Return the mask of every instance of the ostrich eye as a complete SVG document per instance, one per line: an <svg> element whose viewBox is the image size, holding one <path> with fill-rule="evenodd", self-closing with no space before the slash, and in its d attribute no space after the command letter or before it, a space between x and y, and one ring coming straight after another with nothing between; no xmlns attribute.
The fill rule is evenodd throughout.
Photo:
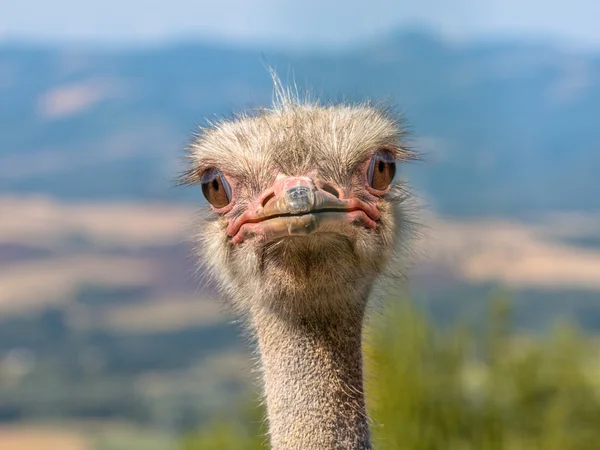
<svg viewBox="0 0 600 450"><path fill-rule="evenodd" d="M231 200L231 187L221 172L217 169L212 168L205 171L201 178L201 185L203 194L207 201L215 208L222 208L228 205Z"/></svg>
<svg viewBox="0 0 600 450"><path fill-rule="evenodd" d="M369 184L373 189L379 190L383 190L387 189L395 177L396 169L395 159L391 152L384 150L379 150L373 157L368 167L367 177Z"/></svg>

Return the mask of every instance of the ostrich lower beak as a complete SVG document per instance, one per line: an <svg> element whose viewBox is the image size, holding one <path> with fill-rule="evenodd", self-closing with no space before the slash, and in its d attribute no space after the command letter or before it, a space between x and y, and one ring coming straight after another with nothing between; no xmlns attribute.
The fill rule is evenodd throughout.
<svg viewBox="0 0 600 450"><path fill-rule="evenodd" d="M250 237L259 236L268 241L282 237L296 235L306 235L317 232L334 232L341 233L357 225L372 229L376 227L376 221L379 217L379 212L376 206L357 198L341 199L330 193L318 188L309 177L290 177L278 181L270 192L248 208L244 214L229 224L227 231L232 238L233 243L240 243Z"/></svg>

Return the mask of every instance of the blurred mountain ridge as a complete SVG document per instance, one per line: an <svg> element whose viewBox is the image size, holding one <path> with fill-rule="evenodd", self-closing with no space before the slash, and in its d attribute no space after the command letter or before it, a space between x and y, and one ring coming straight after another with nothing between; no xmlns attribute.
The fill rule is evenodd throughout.
<svg viewBox="0 0 600 450"><path fill-rule="evenodd" d="M600 55L570 52L551 45L510 41L467 44L450 41L427 31L413 29L396 32L344 51L262 52L258 49L197 42L181 42L137 49L72 48L13 43L0 46L0 190L12 193L43 193L67 200L201 201L198 190L175 189L173 181L181 170L182 152L198 125L211 118L252 107L271 104L272 85L265 64L273 66L285 81L295 81L301 90L305 87L324 99L361 100L371 98L394 102L407 119L413 137L411 145L422 152L425 160L405 169L428 205L442 213L453 215L520 215L552 210L600 210L600 183L596 174L600 168Z"/></svg>

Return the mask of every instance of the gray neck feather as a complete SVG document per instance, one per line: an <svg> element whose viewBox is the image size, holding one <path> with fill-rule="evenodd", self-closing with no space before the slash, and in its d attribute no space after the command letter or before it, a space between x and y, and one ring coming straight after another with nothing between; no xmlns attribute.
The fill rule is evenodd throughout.
<svg viewBox="0 0 600 450"><path fill-rule="evenodd" d="M279 315L274 312L257 314L253 319L256 331L263 374L271 444L274 450L328 450L332 449L357 450L371 450L369 427L366 413L363 388L361 343L362 337L362 322L364 311L360 310L317 319L293 319Z"/></svg>

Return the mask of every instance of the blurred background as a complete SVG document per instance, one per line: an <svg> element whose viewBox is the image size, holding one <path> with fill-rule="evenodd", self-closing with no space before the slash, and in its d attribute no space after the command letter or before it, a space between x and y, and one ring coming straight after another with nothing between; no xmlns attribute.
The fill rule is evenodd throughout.
<svg viewBox="0 0 600 450"><path fill-rule="evenodd" d="M600 439L600 243L600 5L597 1L427 0L421 2L304 0L142 1L0 0L0 450L103 450L238 449L259 448L264 439L250 347L212 289L195 273L188 240L196 209L204 202L199 189L174 187L184 150L197 126L209 118L271 103L272 85L265 65L272 65L283 79L326 99L379 99L395 103L408 119L412 145L423 154L423 161L402 168L423 205L418 215L422 226L408 285L388 298L389 308L369 325L368 355L379 363L367 369L379 383L369 388L369 403L374 415L377 448L420 449L595 449Z"/></svg>

